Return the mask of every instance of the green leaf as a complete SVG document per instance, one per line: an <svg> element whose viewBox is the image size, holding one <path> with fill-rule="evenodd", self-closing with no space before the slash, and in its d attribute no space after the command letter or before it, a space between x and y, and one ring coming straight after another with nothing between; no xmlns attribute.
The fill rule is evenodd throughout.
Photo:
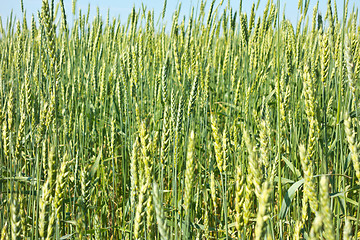
<svg viewBox="0 0 360 240"><path fill-rule="evenodd" d="M291 171L298 177L296 178L300 178L301 177L301 173L300 172L287 158L283 157L282 158Z"/></svg>
<svg viewBox="0 0 360 240"><path fill-rule="evenodd" d="M101 156L102 148L101 148L99 152L99 154L96 159L90 171L91 176L94 177L97 170L99 166Z"/></svg>
<svg viewBox="0 0 360 240"><path fill-rule="evenodd" d="M68 234L61 237L60 236L60 240L71 239L71 238L74 234L73 232L72 234Z"/></svg>
<svg viewBox="0 0 360 240"><path fill-rule="evenodd" d="M304 179L301 179L293 184L288 190L285 194L284 197L281 207L280 212L280 219L284 219L290 206L292 201L295 196L295 194L299 188L303 185L304 181Z"/></svg>

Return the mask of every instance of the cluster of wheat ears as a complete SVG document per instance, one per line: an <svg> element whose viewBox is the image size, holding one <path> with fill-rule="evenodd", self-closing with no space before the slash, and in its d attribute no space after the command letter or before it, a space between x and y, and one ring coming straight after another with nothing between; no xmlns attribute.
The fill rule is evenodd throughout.
<svg viewBox="0 0 360 240"><path fill-rule="evenodd" d="M126 22L108 16L104 22L98 10L94 20L89 21L89 12L76 11L76 0L72 7L72 24L68 23L63 0L56 4L43 0L41 11L28 24L22 3L22 21L9 17L5 28L0 21L0 239L329 239L358 239L360 235L360 199L359 126L360 28L357 8L348 13L348 1L344 1L344 12L338 13L336 1L328 0L326 15L319 14L317 3L311 14L308 0L298 0L299 20L294 26L281 11L280 1L268 0L263 14L258 11L259 1L254 3L250 13L233 9L230 4L203 1L186 16L181 17L181 3L172 16L172 23L167 23L166 0L159 16L145 7L133 9Z"/></svg>

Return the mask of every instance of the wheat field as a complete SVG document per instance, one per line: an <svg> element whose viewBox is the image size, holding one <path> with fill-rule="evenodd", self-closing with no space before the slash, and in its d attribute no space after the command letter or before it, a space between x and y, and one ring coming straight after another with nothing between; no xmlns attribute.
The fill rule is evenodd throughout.
<svg viewBox="0 0 360 240"><path fill-rule="evenodd" d="M180 16L181 2L173 14L166 11L166 0L161 14L135 7L124 24L118 18L102 17L99 12L93 20L89 19L89 10L77 9L74 0L71 12L66 12L63 0L58 2L43 0L41 10L28 20L22 3L23 18L0 19L0 223L1 239L268 239L360 239L360 194L359 127L360 27L357 8L348 7L348 1L344 0L344 12L338 12L337 1L328 0L326 15L320 15L317 4L314 9L309 9L309 0L298 0L299 21L294 24L281 12L280 1L268 0L264 12L258 12L258 2L253 3L251 13L232 8L229 1L203 1L186 16ZM166 24L165 15L171 16L172 22Z"/></svg>

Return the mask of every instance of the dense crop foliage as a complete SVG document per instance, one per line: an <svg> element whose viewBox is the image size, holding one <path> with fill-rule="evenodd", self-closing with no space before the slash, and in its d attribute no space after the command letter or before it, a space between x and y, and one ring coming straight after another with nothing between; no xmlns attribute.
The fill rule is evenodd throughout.
<svg viewBox="0 0 360 240"><path fill-rule="evenodd" d="M358 11L338 13L336 3L329 0L326 14L321 17L316 6L311 14L308 1L299 0L299 21L294 25L279 13L280 5L269 0L263 13L258 13L254 3L251 13L236 11L224 3L204 2L183 19L180 15L180 6L173 14L172 23L165 27L166 3L158 21L152 11L134 8L126 23L108 17L104 22L99 13L93 21L73 4L73 24L69 23L62 0L57 6L44 0L41 12L28 23L26 17L19 21L9 20L6 26L0 25L0 215L1 239L267 239L355 239L359 236L360 188L359 139L359 106L360 48Z"/></svg>

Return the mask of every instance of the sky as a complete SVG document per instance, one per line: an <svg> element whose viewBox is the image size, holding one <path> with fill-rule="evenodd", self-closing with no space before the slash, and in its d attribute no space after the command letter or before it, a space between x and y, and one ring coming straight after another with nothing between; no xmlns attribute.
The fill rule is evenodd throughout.
<svg viewBox="0 0 360 240"><path fill-rule="evenodd" d="M125 23L134 5L137 10L141 8L143 4L149 10L154 10L155 16L155 21L162 12L164 0L103 0L99 1L93 0L78 0L76 6L76 11L78 15L78 9L82 9L83 14L86 14L89 3L90 5L90 20L93 19L96 14L96 9L98 6L102 16L105 20L109 9L110 11L110 17L120 18L121 23ZM0 0L0 15L2 19L3 26L5 26L8 19L12 11L14 16L18 19L22 19L21 7L20 0ZM298 0L280 0L281 8L281 14L285 8L285 16L294 24L296 23L300 16L298 9ZM37 18L37 11L41 9L42 0L23 0L24 7L26 11L27 18L29 21L33 13ZM182 0L181 3L181 16L189 16L192 6L197 10L201 0ZM168 0L166 10L165 21L170 25L171 23L172 15L180 1L180 0ZM72 0L64 0L68 24L71 23L74 18L72 14ZM252 3L257 3L258 0L243 0L243 11L250 15ZM327 9L327 0L319 0L319 11L324 17ZM349 12L354 7L360 9L360 0L349 0ZM336 0L340 19L342 17L344 0ZM267 0L260 0L260 2L257 14L261 15L265 7ZM230 3L234 10L238 11L239 7L239 0L230 0ZM311 20L312 11L317 1L315 0L310 0L309 11ZM207 0L207 10L212 0ZM216 0L215 5L217 5L221 0ZM223 5L227 5L227 0L225 0ZM59 1L55 0L55 6ZM274 0L275 4L278 0ZM57 14L60 15L60 10Z"/></svg>

